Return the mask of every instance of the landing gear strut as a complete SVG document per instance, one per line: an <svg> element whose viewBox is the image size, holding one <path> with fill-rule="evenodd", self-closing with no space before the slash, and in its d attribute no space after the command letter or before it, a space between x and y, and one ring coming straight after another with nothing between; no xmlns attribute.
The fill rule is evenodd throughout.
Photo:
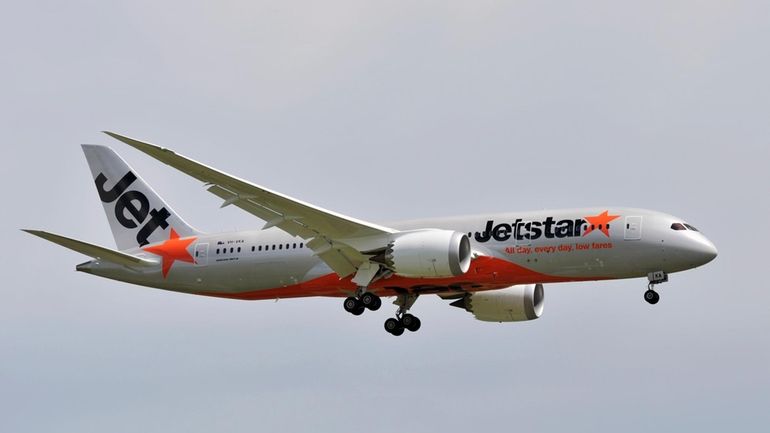
<svg viewBox="0 0 770 433"><path fill-rule="evenodd" d="M649 304L653 305L658 303L660 299L660 295L654 290L654 286L668 281L668 276L665 272L661 271L653 272L648 274L648 289L644 294L644 298Z"/></svg>
<svg viewBox="0 0 770 433"><path fill-rule="evenodd" d="M406 294L404 295L399 295L394 303L399 306L397 313L395 318L390 318L385 321L384 326L386 331L395 336L399 336L403 334L405 329L415 333L421 326L421 320L412 314L407 313L416 300L419 295L413 294Z"/></svg>
<svg viewBox="0 0 770 433"><path fill-rule="evenodd" d="M360 315L367 309L374 311L378 310L382 303L380 297L373 293L366 291L366 287L360 287L355 296L347 297L343 303L343 306L345 310L354 315Z"/></svg>

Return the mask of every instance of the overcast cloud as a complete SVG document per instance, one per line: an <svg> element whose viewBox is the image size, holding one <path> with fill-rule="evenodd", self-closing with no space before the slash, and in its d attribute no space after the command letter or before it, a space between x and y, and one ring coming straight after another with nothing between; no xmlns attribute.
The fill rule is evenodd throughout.
<svg viewBox="0 0 770 433"><path fill-rule="evenodd" d="M770 294L767 281L770 141L770 3L759 1L579 1L451 2L109 1L6 1L0 21L0 124L4 153L0 163L4 188L2 286L0 309L0 432L423 431L766 431L770 418ZM18 231L37 227L105 245L115 245L78 144L110 144L191 223L206 232L258 227L261 222L234 207L225 208L197 182L98 132L106 129L146 139L279 191L352 216L377 222L425 217L597 205L646 207L678 215L700 228L719 247L719 258L704 268L673 275L660 289L662 301L653 307L643 302L644 280L547 285L544 317L521 324L487 324L438 299L423 297L413 307L424 323L420 333L394 338L381 328L393 305L357 318L345 313L338 298L248 302L197 297L143 288L73 272L84 257Z"/></svg>

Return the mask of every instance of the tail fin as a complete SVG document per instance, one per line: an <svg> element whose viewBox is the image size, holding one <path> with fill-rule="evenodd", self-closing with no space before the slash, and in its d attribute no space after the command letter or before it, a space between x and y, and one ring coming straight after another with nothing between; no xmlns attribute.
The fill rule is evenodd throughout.
<svg viewBox="0 0 770 433"><path fill-rule="evenodd" d="M172 228L182 237L195 235L199 232L186 223L149 185L145 183L125 161L109 147L98 145L82 145L87 160L100 198L102 202L114 237L119 250L126 250L168 239Z"/></svg>

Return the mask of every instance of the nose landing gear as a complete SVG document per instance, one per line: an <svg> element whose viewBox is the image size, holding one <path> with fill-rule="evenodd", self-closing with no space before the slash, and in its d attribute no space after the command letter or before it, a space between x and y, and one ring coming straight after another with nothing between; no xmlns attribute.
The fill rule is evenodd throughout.
<svg viewBox="0 0 770 433"><path fill-rule="evenodd" d="M644 297L645 301L652 305L657 304L660 299L660 295L654 290L654 286L668 281L668 275L663 271L656 271L648 274L648 280L649 282L647 291L644 293Z"/></svg>
<svg viewBox="0 0 770 433"><path fill-rule="evenodd" d="M653 290L653 286L651 283L648 287L648 289L644 294L644 298L648 303L653 305L658 303L660 296L657 292Z"/></svg>

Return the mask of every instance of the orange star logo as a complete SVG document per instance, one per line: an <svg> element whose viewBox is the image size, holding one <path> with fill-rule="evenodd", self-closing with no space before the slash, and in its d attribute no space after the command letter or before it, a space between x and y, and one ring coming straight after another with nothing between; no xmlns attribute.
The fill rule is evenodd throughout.
<svg viewBox="0 0 770 433"><path fill-rule="evenodd" d="M177 260L194 263L194 259L191 254L187 251L188 246L196 240L196 237L185 238L181 239L172 227L169 239L158 245L142 248L148 252L162 257L162 274L165 279L173 264Z"/></svg>
<svg viewBox="0 0 770 433"><path fill-rule="evenodd" d="M609 237L609 223L614 220L620 217L620 215L609 215L608 211L604 211L604 212L598 215L594 216L586 216L585 220L590 224L587 229L583 234L583 236L586 236L597 228L603 232L605 236Z"/></svg>

